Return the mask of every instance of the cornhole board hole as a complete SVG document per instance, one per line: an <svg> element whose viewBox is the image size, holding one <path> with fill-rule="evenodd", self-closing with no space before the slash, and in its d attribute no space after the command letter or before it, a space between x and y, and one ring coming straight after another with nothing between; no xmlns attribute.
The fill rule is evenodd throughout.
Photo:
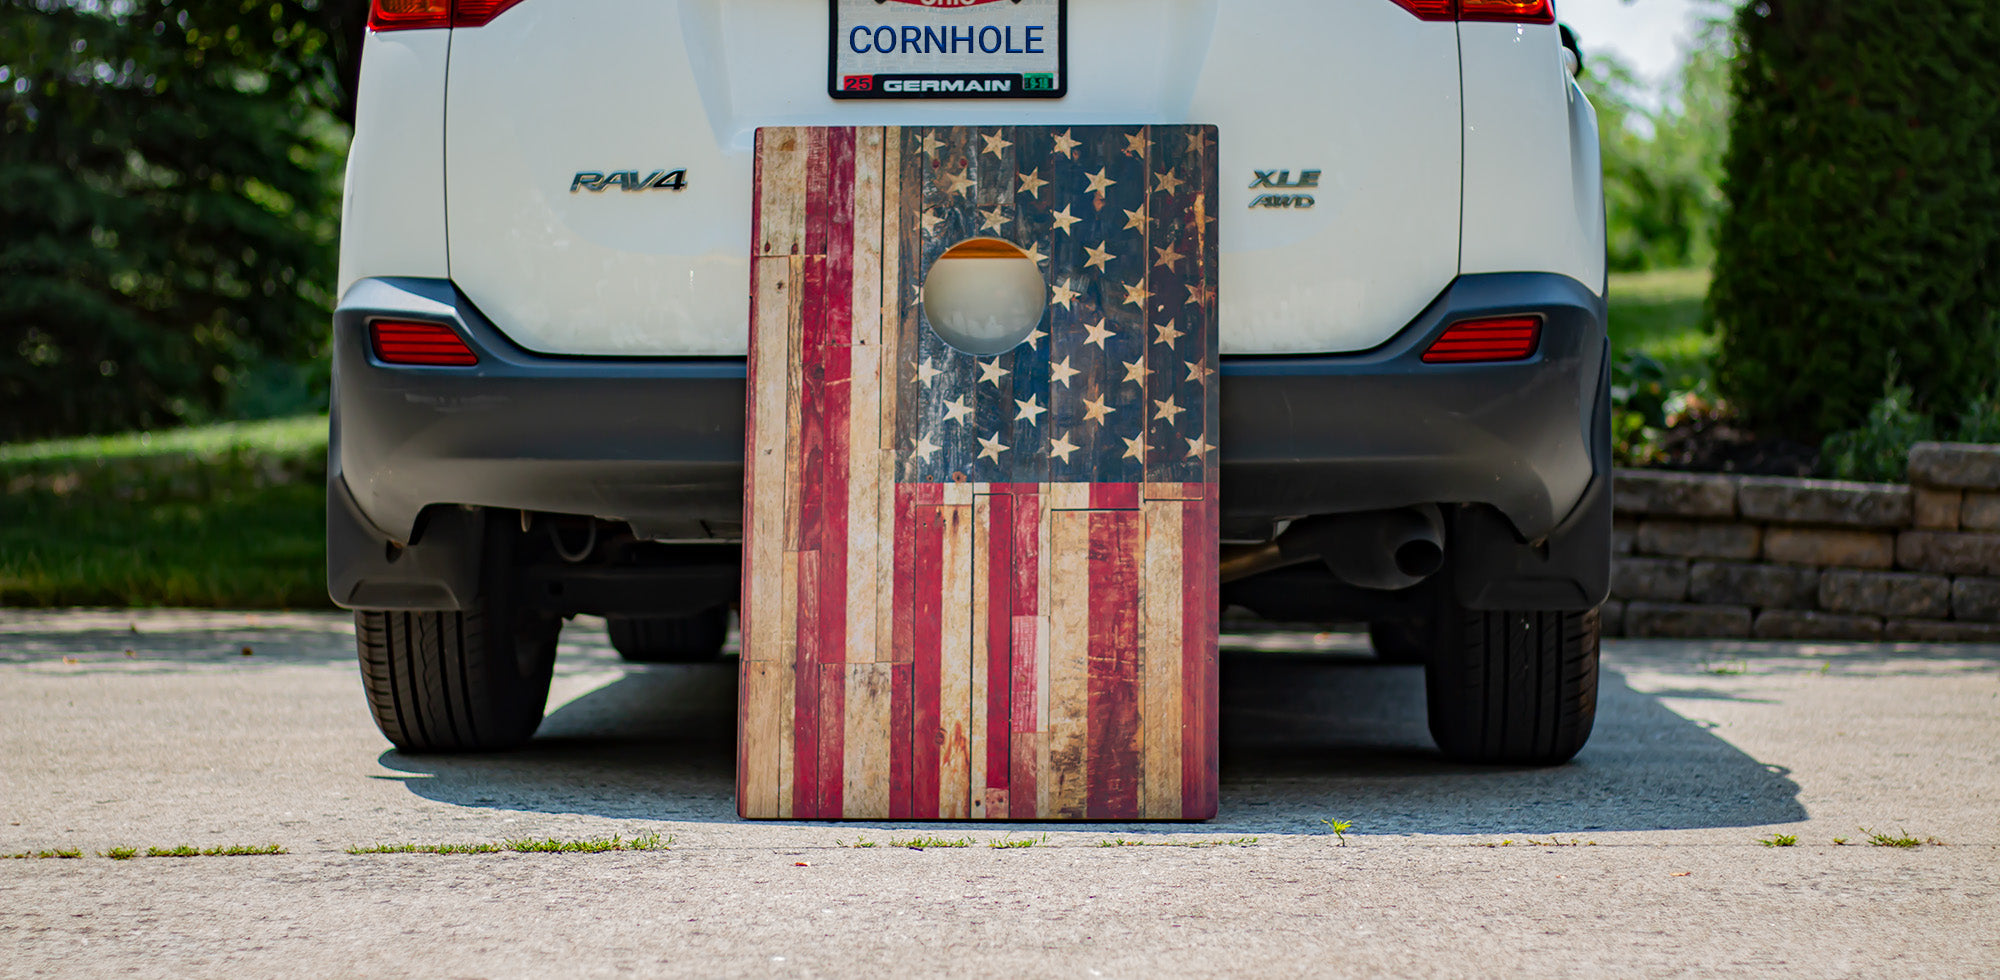
<svg viewBox="0 0 2000 980"><path fill-rule="evenodd" d="M764 128L757 139L738 798L743 817L833 819L1209 819L1217 797L1216 130L1202 126L969 128Z"/></svg>

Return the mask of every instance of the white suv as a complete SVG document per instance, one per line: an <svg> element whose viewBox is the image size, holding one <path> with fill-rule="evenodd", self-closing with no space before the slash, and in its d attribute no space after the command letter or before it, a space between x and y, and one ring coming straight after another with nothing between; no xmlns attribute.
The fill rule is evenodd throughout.
<svg viewBox="0 0 2000 980"><path fill-rule="evenodd" d="M374 0L348 175L340 258L328 512L330 594L357 613L366 689L383 733L405 750L481 750L519 744L540 722L559 624L578 612L607 616L618 649L635 660L714 658L738 592L754 134L760 126L1211 124L1219 126L1223 600L1277 620L1367 619L1384 657L1426 664L1433 735L1454 758L1543 764L1568 759L1588 738L1595 703L1597 613L1609 580L1610 504L1603 217L1595 114L1571 78L1578 61L1547 0Z"/></svg>

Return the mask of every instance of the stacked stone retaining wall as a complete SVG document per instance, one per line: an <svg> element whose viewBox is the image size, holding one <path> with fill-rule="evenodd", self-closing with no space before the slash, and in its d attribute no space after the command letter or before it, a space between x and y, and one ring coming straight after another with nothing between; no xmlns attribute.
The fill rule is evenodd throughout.
<svg viewBox="0 0 2000 980"><path fill-rule="evenodd" d="M2000 446L1927 443L1912 448L1909 485L1627 470L1616 473L1612 598L1603 611L1608 636L1917 641L2000 641Z"/></svg>

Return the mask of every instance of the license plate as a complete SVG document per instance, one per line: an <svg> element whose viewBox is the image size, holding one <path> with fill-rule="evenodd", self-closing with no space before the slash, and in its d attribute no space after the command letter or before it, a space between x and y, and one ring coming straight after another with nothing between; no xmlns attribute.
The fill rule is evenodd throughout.
<svg viewBox="0 0 2000 980"><path fill-rule="evenodd" d="M1066 92L1066 0L831 0L829 92L836 99L901 99L1062 98Z"/></svg>

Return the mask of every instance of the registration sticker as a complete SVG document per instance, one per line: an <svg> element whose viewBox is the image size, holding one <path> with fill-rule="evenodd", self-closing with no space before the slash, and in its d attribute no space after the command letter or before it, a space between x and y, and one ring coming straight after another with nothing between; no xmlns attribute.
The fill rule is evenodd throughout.
<svg viewBox="0 0 2000 980"><path fill-rule="evenodd" d="M1062 98L1066 93L1066 0L830 0L829 94L836 99L897 99Z"/></svg>

